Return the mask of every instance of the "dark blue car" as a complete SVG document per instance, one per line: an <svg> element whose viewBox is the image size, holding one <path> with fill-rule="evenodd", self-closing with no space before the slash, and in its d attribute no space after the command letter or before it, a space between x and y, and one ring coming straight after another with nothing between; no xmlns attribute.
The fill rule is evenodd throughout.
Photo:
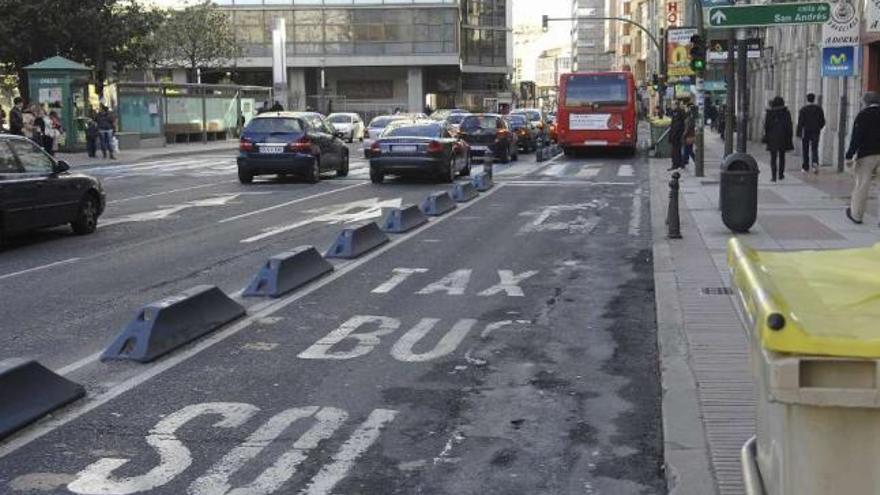
<svg viewBox="0 0 880 495"><path fill-rule="evenodd" d="M275 174L281 177L289 175L303 176L311 182L318 182L324 172L335 171L337 176L342 177L347 176L349 169L349 158L348 149L340 138L340 134L319 114L311 112L273 112L262 114L251 120L243 130L240 142L240 152L237 160L239 181L244 184L250 184L255 176Z"/></svg>

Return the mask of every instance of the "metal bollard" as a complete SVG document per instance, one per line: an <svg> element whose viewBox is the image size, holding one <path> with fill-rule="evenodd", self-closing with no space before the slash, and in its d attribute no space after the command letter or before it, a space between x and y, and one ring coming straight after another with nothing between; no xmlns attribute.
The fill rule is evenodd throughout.
<svg viewBox="0 0 880 495"><path fill-rule="evenodd" d="M674 172L669 183L670 190L669 195L669 201L666 224L667 224L667 237L670 239L682 239L680 228L679 207L679 191L680 187L679 183L680 175L678 172Z"/></svg>
<svg viewBox="0 0 880 495"><path fill-rule="evenodd" d="M494 157L492 151L486 151L483 157L484 171L488 176L491 180L493 177L493 171Z"/></svg>
<svg viewBox="0 0 880 495"><path fill-rule="evenodd" d="M535 153L535 158L536 162L541 162L545 160L543 141L542 140L538 140L536 144Z"/></svg>

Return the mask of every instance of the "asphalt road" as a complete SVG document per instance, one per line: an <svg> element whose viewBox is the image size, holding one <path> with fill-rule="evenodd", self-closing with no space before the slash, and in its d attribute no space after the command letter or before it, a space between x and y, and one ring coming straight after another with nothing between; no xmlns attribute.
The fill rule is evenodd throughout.
<svg viewBox="0 0 880 495"><path fill-rule="evenodd" d="M277 300L243 299L248 316L151 364L98 361L97 356L143 305L202 283L216 284L229 294L238 295L268 256L305 244L326 250L342 227L381 219L384 208L415 203L445 185L396 179L379 186L368 183L365 161L355 158L349 178L327 178L319 184L266 180L247 187L238 184L231 155L207 155L92 168L88 172L103 178L110 203L96 235L77 238L61 227L16 239L0 258L0 358L30 356L88 388L88 397L0 443L0 493L339 494L638 494L663 492L659 378L654 317L646 159L596 155L538 163L530 153L514 164L495 166L497 185L490 192L356 260L337 262L334 274Z"/></svg>

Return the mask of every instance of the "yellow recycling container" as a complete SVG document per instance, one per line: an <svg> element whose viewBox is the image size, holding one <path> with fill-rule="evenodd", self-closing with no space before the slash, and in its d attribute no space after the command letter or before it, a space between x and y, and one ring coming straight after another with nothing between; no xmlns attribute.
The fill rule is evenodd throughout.
<svg viewBox="0 0 880 495"><path fill-rule="evenodd" d="M769 495L880 494L880 244L867 248L817 251L780 252L754 251L735 238L728 244L728 263L740 305L750 325L751 364L757 387L757 436L743 448L743 470L750 494L763 492Z"/></svg>

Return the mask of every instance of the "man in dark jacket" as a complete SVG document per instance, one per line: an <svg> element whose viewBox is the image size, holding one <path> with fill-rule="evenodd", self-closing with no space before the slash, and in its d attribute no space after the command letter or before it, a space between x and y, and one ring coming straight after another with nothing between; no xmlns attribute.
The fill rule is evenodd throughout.
<svg viewBox="0 0 880 495"><path fill-rule="evenodd" d="M9 121L10 122L9 129L10 134L23 135L24 120L23 113L24 102L20 96L13 99L14 105L10 112Z"/></svg>
<svg viewBox="0 0 880 495"><path fill-rule="evenodd" d="M771 156L771 182L785 179L785 153L794 149L792 141L793 129L791 114L785 105L782 97L778 96L771 100L770 107L766 112L764 127L764 141Z"/></svg>
<svg viewBox="0 0 880 495"><path fill-rule="evenodd" d="M686 124L686 115L677 100L674 107L671 112L671 122L669 130L669 140L671 148L672 167L668 170L675 170L679 168L683 168L682 150Z"/></svg>
<svg viewBox="0 0 880 495"><path fill-rule="evenodd" d="M826 123L823 110L819 105L815 104L815 94L811 93L806 95L807 104L800 109L798 118L796 135L802 139L802 170L808 173L810 170L810 163L812 163L813 171L817 175L819 171L818 158L818 145L820 134ZM812 156L812 162L809 160Z"/></svg>
<svg viewBox="0 0 880 495"><path fill-rule="evenodd" d="M873 177L880 167L880 94L873 92L867 92L863 98L866 107L859 112L853 125L849 147L846 153L847 165L851 167L854 177L854 186L851 198L851 206L846 209L846 216L854 223L861 225ZM855 164L851 162L855 156Z"/></svg>

